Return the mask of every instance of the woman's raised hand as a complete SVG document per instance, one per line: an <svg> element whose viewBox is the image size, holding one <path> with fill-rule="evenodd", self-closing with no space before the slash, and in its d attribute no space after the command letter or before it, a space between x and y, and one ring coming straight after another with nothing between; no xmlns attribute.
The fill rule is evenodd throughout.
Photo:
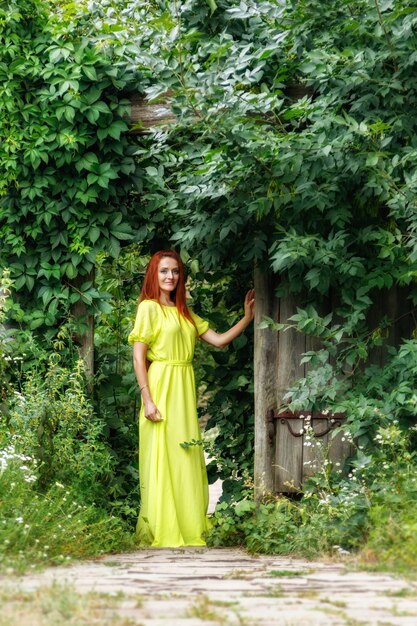
<svg viewBox="0 0 417 626"><path fill-rule="evenodd" d="M254 319L255 296L255 291L251 288L246 294L245 298L244 303L245 318L250 321Z"/></svg>

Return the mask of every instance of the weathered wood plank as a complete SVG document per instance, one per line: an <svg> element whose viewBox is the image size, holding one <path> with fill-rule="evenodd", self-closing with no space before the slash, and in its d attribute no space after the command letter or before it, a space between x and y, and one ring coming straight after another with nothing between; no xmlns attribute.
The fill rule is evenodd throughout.
<svg viewBox="0 0 417 626"><path fill-rule="evenodd" d="M354 453L353 445L345 435L344 431L342 431L329 433L329 460L332 464L335 470L341 470L346 474L346 460Z"/></svg>
<svg viewBox="0 0 417 626"><path fill-rule="evenodd" d="M71 306L71 314L76 321L85 325L85 329L83 333L76 334L74 337L75 342L79 345L79 351L84 363L85 375L92 381L94 374L94 317L88 309L86 304L79 300ZM94 269L89 273L82 276L78 276L71 281L71 286L75 291L79 291L83 282L92 281L94 284Z"/></svg>
<svg viewBox="0 0 417 626"><path fill-rule="evenodd" d="M148 102L144 94L139 94L130 95L131 106L130 121L132 125L131 132L136 133L145 133L149 132L150 128L172 124L177 118L171 107L172 97L172 93L168 91L158 98L158 102ZM284 89L284 96L293 101L305 97L314 97L314 89L308 86L295 84L289 85ZM266 122L270 116L270 121L274 119L271 114L266 113L264 117ZM198 116L196 114L196 121Z"/></svg>
<svg viewBox="0 0 417 626"><path fill-rule="evenodd" d="M292 328L287 330L279 331L279 351L278 358L276 399L278 409L284 402L284 397L288 389L295 380L304 376L304 366L300 364L301 356L305 351L306 345L306 337ZM289 319L296 311L298 300L295 296L290 295L280 298L279 303L279 323L287 323Z"/></svg>
<svg viewBox="0 0 417 626"><path fill-rule="evenodd" d="M169 125L176 121L176 117L171 108L171 101L168 94L164 94L157 102L149 103L140 93L131 97L131 104L130 121L132 125L131 132L135 133L146 133L153 127Z"/></svg>
<svg viewBox="0 0 417 626"><path fill-rule="evenodd" d="M310 335L306 335L305 340L305 352L315 351L319 351L323 346L321 339ZM306 376L308 372L314 369L310 362L304 363L304 375Z"/></svg>
<svg viewBox="0 0 417 626"><path fill-rule="evenodd" d="M274 488L276 493L288 493L297 491L301 485L302 477L303 441L303 437L294 437L290 431L289 425L294 432L298 432L302 426L302 420L298 418L288 418L282 423L279 419L277 420L276 435L275 461L274 463L275 475Z"/></svg>
<svg viewBox="0 0 417 626"><path fill-rule="evenodd" d="M302 457L303 453L302 438L293 438L286 424L280 424L277 429L275 454L274 483L276 492L289 492L296 491L301 484ZM276 407L280 408L284 403L284 397L293 382L304 375L304 366L300 365L301 355L305 350L305 336L292 329L279 331L278 344L279 348L276 381ZM279 323L287 323L289 319L296 311L298 300L293 296L286 296L279 299ZM300 429L300 420L296 418L288 422L291 426ZM292 483L293 487L288 485Z"/></svg>
<svg viewBox="0 0 417 626"><path fill-rule="evenodd" d="M303 448L302 471L302 480L313 475L323 467L323 462L327 455L328 441L328 435L317 437L311 435L307 433L303 438ZM325 419L311 419L311 425L314 432L319 435L328 428L328 421Z"/></svg>
<svg viewBox="0 0 417 626"><path fill-rule="evenodd" d="M274 296L274 287L271 276L260 268L256 268L254 275L254 285L256 296L254 328L255 337L254 346L254 387L255 421L254 479L255 487L255 497L258 501L267 493L273 491L273 446L269 441L267 411L275 406L275 384L277 364L278 341L277 332L269 329L259 329L258 326L265 315L276 320L276 300Z"/></svg>

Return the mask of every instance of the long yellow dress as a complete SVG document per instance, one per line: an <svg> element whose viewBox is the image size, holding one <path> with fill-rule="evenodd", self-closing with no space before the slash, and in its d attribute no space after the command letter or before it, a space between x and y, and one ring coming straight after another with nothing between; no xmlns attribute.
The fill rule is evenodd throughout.
<svg viewBox="0 0 417 626"><path fill-rule="evenodd" d="M179 313L176 307L165 306L151 300L144 300L139 304L134 328L128 339L129 343L142 342L148 345L147 357L151 364L148 371L148 383L151 396L164 421L153 422L145 418L143 402L139 417L139 465L141 504L137 525L137 535L140 545L158 547L199 546L206 544L202 536L209 526L207 515L208 497L208 482L202 446L181 447L181 443L195 439L200 441L201 435L197 418L195 380L192 362L197 334L195 327ZM208 330L208 323L191 311L199 336Z"/></svg>

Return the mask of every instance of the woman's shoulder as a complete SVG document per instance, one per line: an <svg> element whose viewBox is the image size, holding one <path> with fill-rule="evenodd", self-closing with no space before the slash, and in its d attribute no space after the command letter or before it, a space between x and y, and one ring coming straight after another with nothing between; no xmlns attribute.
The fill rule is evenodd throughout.
<svg viewBox="0 0 417 626"><path fill-rule="evenodd" d="M155 300L148 299L144 299L139 303L138 308L138 309L143 310L158 310L161 308L159 303Z"/></svg>
<svg viewBox="0 0 417 626"><path fill-rule="evenodd" d="M159 319L159 318L162 313L162 308L157 300L145 299L140 302L137 309L137 314L142 317L144 316L149 318L153 320Z"/></svg>

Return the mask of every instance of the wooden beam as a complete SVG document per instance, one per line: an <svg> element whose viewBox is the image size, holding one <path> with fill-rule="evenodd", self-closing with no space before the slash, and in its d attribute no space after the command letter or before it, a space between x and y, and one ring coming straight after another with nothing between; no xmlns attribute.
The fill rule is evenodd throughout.
<svg viewBox="0 0 417 626"><path fill-rule="evenodd" d="M147 101L145 95L140 93L130 96L131 106L130 120L132 133L144 134L150 131L150 128L168 126L178 120L171 107L172 97L172 92L166 92L159 97L156 102L151 102ZM315 92L312 88L304 85L288 85L283 91L283 95L291 101L295 101L306 96L310 97L314 97ZM266 114L265 122L268 116Z"/></svg>
<svg viewBox="0 0 417 626"><path fill-rule="evenodd" d="M278 333L268 328L259 330L258 326L265 315L276 320L277 310L277 301L275 297L273 279L270 273L258 267L254 273L255 302L254 339L254 387L255 421L254 479L255 487L255 498L258 502L266 495L274 491L273 478L274 448L270 441L269 424L267 418L268 410L276 407L276 377L278 350Z"/></svg>
<svg viewBox="0 0 417 626"><path fill-rule="evenodd" d="M130 123L132 124L130 132L140 134L149 132L151 128L169 125L176 121L176 117L171 108L171 99L168 94L165 94L156 102L149 103L142 94L138 94L131 97L131 106Z"/></svg>
<svg viewBox="0 0 417 626"><path fill-rule="evenodd" d="M85 329L83 333L79 333L74 336L75 341L79 347L80 356L83 360L85 373L90 382L91 388L94 375L94 315L88 309L86 304L81 299L72 305L71 314L74 318L75 322L85 325ZM94 269L87 274L82 276L78 276L72 281L70 286L79 292L81 287L84 282L91 281L94 283Z"/></svg>

